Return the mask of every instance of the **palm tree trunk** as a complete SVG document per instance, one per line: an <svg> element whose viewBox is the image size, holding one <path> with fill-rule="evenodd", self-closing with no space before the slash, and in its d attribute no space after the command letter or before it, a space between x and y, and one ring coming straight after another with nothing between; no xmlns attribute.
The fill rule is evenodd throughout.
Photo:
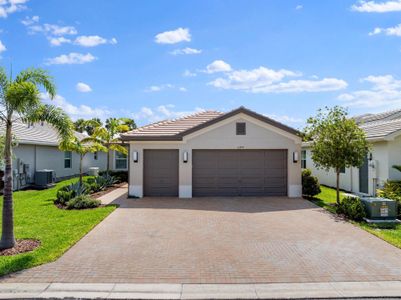
<svg viewBox="0 0 401 300"><path fill-rule="evenodd" d="M80 179L79 177L80 186L82 186L83 182L83 175L82 168L83 156L84 155L80 154L80 168L79 166L80 170Z"/></svg>
<svg viewBox="0 0 401 300"><path fill-rule="evenodd" d="M339 169L336 169L336 200L337 204L340 204L340 194L339 185L340 177L340 173Z"/></svg>
<svg viewBox="0 0 401 300"><path fill-rule="evenodd" d="M106 171L107 169L107 174L109 174L110 164L110 149L108 149L107 154L107 168Z"/></svg>
<svg viewBox="0 0 401 300"><path fill-rule="evenodd" d="M13 185L12 162L12 125L9 120L6 124L6 133L4 149L5 171L3 198L2 225L2 234L0 244L0 249L6 249L11 248L15 245L14 228L13 205Z"/></svg>

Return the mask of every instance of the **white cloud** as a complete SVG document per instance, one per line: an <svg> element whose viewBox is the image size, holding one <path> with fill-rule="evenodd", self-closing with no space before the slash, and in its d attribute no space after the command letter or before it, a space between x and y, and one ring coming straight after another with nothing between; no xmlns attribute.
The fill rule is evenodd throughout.
<svg viewBox="0 0 401 300"><path fill-rule="evenodd" d="M32 25L33 24L39 22L39 16L37 16L27 17L29 16L25 17L25 19L21 21L22 24L26 26Z"/></svg>
<svg viewBox="0 0 401 300"><path fill-rule="evenodd" d="M42 100L47 103L52 104L64 110L72 119L85 118L91 118L96 117L104 119L111 115L111 112L107 108L97 107L91 107L87 105L75 105L67 101L64 97L60 95L56 95L56 96L52 101L47 94L42 93L41 96Z"/></svg>
<svg viewBox="0 0 401 300"><path fill-rule="evenodd" d="M0 3L0 18L5 18L10 14L26 9L25 3L29 1L27 0L1 0Z"/></svg>
<svg viewBox="0 0 401 300"><path fill-rule="evenodd" d="M382 107L393 108L401 106L401 80L395 79L392 75L388 75L376 76L371 75L361 79L361 83L367 83L371 85L370 89L359 90L352 92L348 93L344 93L338 96L338 99L342 101L347 105L350 106L366 108Z"/></svg>
<svg viewBox="0 0 401 300"><path fill-rule="evenodd" d="M177 29L172 31L168 31L160 33L155 36L155 41L156 43L165 44L173 44L185 41L189 42L190 40L191 42L191 34L189 33L189 29L181 27Z"/></svg>
<svg viewBox="0 0 401 300"><path fill-rule="evenodd" d="M175 89L181 92L185 92L188 90L184 87L177 87L174 85L167 83L168 84L154 85L153 85L145 89L145 92L159 92L163 90L171 89Z"/></svg>
<svg viewBox="0 0 401 300"><path fill-rule="evenodd" d="M92 91L91 87L89 85L82 82L78 82L76 86L76 89L77 91L85 93L90 92Z"/></svg>
<svg viewBox="0 0 401 300"><path fill-rule="evenodd" d="M342 89L346 87L347 83L343 80L335 78L325 78L318 80L301 79L284 81L286 79L293 77L298 77L302 76L302 73L285 69L275 70L261 66L261 67L251 70L239 70L226 73L224 77L219 77L208 84L218 88L224 89L241 90L254 93L272 93L305 92L313 92L332 91Z"/></svg>
<svg viewBox="0 0 401 300"><path fill-rule="evenodd" d="M184 87L179 87L178 90L182 92L187 92L187 89Z"/></svg>
<svg viewBox="0 0 401 300"><path fill-rule="evenodd" d="M65 54L52 58L46 60L46 64L48 65L59 64L82 64L91 62L97 59L96 57L89 53L85 54L84 54L72 52L68 54Z"/></svg>
<svg viewBox="0 0 401 300"><path fill-rule="evenodd" d="M176 110L174 105L170 104L165 105L161 105L155 108L146 107L142 107L139 112L133 113L132 116L135 120L142 121L149 123L155 122L167 119L171 119L183 117L192 114L204 111L204 109L197 107L195 109L188 111Z"/></svg>
<svg viewBox="0 0 401 300"><path fill-rule="evenodd" d="M1 53L7 50L5 46L2 42L1 40L0 43L0 53Z"/></svg>
<svg viewBox="0 0 401 300"><path fill-rule="evenodd" d="M231 66L227 63L222 60L216 60L207 66L205 72L210 74L213 73L222 72L226 72L231 71Z"/></svg>
<svg viewBox="0 0 401 300"><path fill-rule="evenodd" d="M188 55L201 54L202 52L203 51L199 49L189 48L191 47L187 47L182 49L177 49L170 52L170 54L175 55Z"/></svg>
<svg viewBox="0 0 401 300"><path fill-rule="evenodd" d="M59 46L65 43L71 43L71 40L64 37L52 37L54 38L49 38L49 41L52 46Z"/></svg>
<svg viewBox="0 0 401 300"><path fill-rule="evenodd" d="M28 30L30 34L42 33L48 36L56 36L71 35L75 35L78 33L75 27L73 26L62 26L55 24L50 24L46 23L42 25L38 23L39 19L40 18L34 19L33 20L34 17L28 20L27 22L27 19L23 20L22 23L27 26ZM29 23L29 22L33 22L34 23Z"/></svg>
<svg viewBox="0 0 401 300"><path fill-rule="evenodd" d="M297 10L302 10L303 9L303 5L298 5L294 8Z"/></svg>
<svg viewBox="0 0 401 300"><path fill-rule="evenodd" d="M79 45L85 47L94 47L103 44L108 44L106 43L112 44L116 44L117 42L118 41L114 38L113 38L109 40L106 39L97 35L92 35L90 36L79 36L75 39L74 44Z"/></svg>
<svg viewBox="0 0 401 300"><path fill-rule="evenodd" d="M186 70L183 72L183 76L186 77L195 77L197 74L188 70Z"/></svg>
<svg viewBox="0 0 401 300"><path fill-rule="evenodd" d="M288 124L301 123L305 122L305 120L301 118L292 117L287 115L281 115L271 114L267 114L266 116L279 122Z"/></svg>
<svg viewBox="0 0 401 300"><path fill-rule="evenodd" d="M386 35L391 36L401 36L401 24L397 24L399 25L393 27L385 28L376 27L373 31L368 34L370 35L375 35L383 33Z"/></svg>
<svg viewBox="0 0 401 300"><path fill-rule="evenodd" d="M371 1L365 1L361 0L356 4L352 5L351 9L354 11L361 12L365 12L372 13L370 12L379 13L392 12L397 11L401 11L401 0L393 0L381 2Z"/></svg>

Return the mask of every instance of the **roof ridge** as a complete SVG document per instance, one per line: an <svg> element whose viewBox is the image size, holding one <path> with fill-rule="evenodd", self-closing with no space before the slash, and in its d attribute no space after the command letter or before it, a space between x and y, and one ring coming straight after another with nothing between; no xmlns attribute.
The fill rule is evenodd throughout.
<svg viewBox="0 0 401 300"><path fill-rule="evenodd" d="M364 127L368 127L375 126L379 124L385 124L401 122L401 118L399 119L382 120L377 120L365 123L360 124L359 126Z"/></svg>

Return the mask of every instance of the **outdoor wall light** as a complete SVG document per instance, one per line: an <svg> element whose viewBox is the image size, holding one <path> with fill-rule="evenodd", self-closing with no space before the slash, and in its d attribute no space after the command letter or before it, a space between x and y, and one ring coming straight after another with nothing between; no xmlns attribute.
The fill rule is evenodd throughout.
<svg viewBox="0 0 401 300"><path fill-rule="evenodd" d="M372 153L369 153L369 160L372 161L373 160L373 156Z"/></svg>
<svg viewBox="0 0 401 300"><path fill-rule="evenodd" d="M136 164L138 161L138 153L139 152L135 151L133 153L133 160Z"/></svg>
<svg viewBox="0 0 401 300"><path fill-rule="evenodd" d="M186 163L188 162L188 153L189 152L185 151L183 153L183 162Z"/></svg>
<svg viewBox="0 0 401 300"><path fill-rule="evenodd" d="M297 163L299 159L298 155L299 156L298 152L296 151L294 151L293 154L293 162L296 163Z"/></svg>

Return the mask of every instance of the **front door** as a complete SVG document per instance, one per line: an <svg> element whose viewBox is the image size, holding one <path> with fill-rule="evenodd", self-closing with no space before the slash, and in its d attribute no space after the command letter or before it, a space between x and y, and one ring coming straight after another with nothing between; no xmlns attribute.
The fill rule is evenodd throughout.
<svg viewBox="0 0 401 300"><path fill-rule="evenodd" d="M368 158L366 157L363 164L359 169L359 192L368 194L369 193L369 189L368 182L369 184L368 168Z"/></svg>

